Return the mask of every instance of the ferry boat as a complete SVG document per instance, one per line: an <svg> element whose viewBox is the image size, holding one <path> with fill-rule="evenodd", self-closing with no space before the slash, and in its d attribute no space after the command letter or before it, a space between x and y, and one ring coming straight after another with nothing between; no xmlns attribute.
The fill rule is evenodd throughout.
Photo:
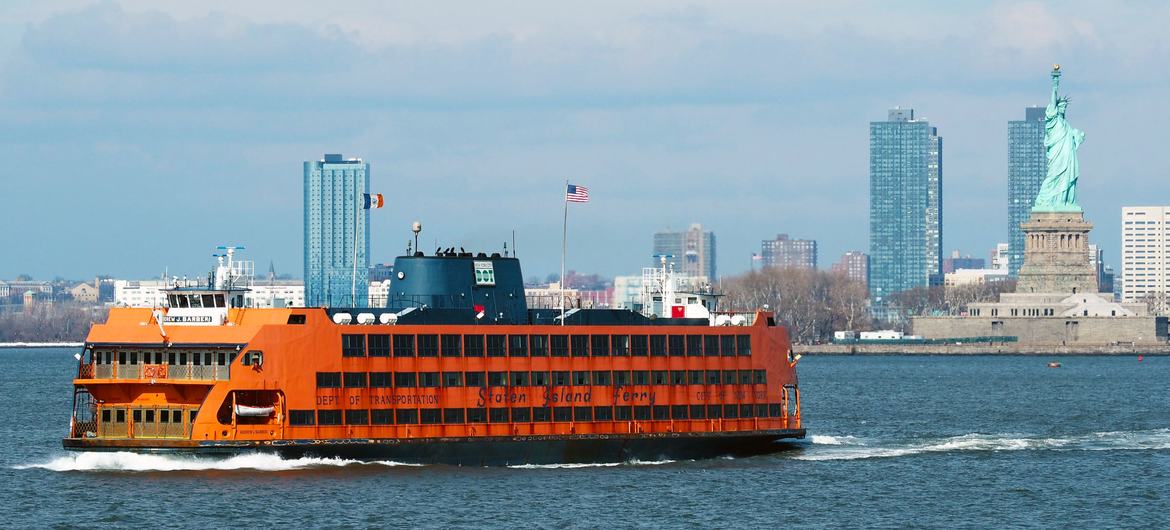
<svg viewBox="0 0 1170 530"><path fill-rule="evenodd" d="M312 456L462 465L499 465L607 462L756 455L781 450L790 440L803 438L796 364L786 331L769 312L731 313L717 311L718 294L702 289L687 289L667 266L645 269L641 309L564 308L528 306L519 262L514 256L456 251L411 252L395 259L385 308L261 308L245 306L246 286L239 283L231 249L205 284L167 288L165 305L155 308L111 308L107 322L92 326L78 359L71 424L62 445L69 450L226 454L257 451L292 457Z"/></svg>

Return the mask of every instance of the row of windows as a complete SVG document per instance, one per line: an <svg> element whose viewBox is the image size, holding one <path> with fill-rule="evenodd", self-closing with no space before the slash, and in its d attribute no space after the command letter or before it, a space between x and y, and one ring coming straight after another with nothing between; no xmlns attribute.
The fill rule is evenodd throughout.
<svg viewBox="0 0 1170 530"><path fill-rule="evenodd" d="M783 409L779 404L706 405L693 405L558 407L406 409L289 410L289 424L295 426L446 424L481 423L650 420L725 419L782 417Z"/></svg>
<svg viewBox="0 0 1170 530"><path fill-rule="evenodd" d="M157 414L157 421L160 423L181 423L183 420L183 410L178 410L160 409L156 411L155 409L142 409L136 408L132 410L132 418L135 423L155 423ZM123 423L126 421L126 409L122 408L103 408L101 412L101 422L110 423L108 422ZM189 421L193 423L198 413L198 410L189 410Z"/></svg>
<svg viewBox="0 0 1170 530"><path fill-rule="evenodd" d="M131 351L121 350L116 352L108 350L100 350L93 353L94 363L101 365L108 365L112 364L129 365L147 364L188 365L225 366L231 364L237 355L236 351L171 351L167 352L159 351Z"/></svg>
<svg viewBox="0 0 1170 530"><path fill-rule="evenodd" d="M621 356L751 356L751 339L749 335L477 335L402 334L398 335L372 334L343 334L342 339L342 355L346 357L416 357L450 356L455 357L505 357L552 356L556 357Z"/></svg>
<svg viewBox="0 0 1170 530"><path fill-rule="evenodd" d="M433 372L316 372L317 388L403 388L539 386L640 385L708 385L731 384L767 384L766 370L661 370L607 371L541 371Z"/></svg>

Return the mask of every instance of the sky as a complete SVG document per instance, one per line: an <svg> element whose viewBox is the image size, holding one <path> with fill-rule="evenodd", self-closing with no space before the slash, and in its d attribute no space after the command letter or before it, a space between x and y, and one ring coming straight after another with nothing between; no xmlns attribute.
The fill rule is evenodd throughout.
<svg viewBox="0 0 1170 530"><path fill-rule="evenodd" d="M1087 136L1081 151L1080 199L1109 264L1117 265L1122 205L1170 205L1170 160L1164 143L1170 118L1170 41L1163 32L1170 5L1162 2L839 2L599 0L578 3L516 0L503 2L377 1L330 2L206 0L7 0L0 7L0 277L85 278L101 273L127 278L206 274L216 245L241 244L260 269L302 275L302 163L332 152L362 158L371 164L371 189L386 194L386 207L372 213L372 262L390 262L405 250L412 220L422 221L424 250L440 245L492 251L515 238L527 277L559 271L564 181L589 187L592 202L569 206L568 268L585 273L636 274L650 262L652 232L699 223L716 233L719 274L745 272L761 241L781 233L819 241L819 265L825 269L845 251L868 248L868 124L900 105L931 121L944 139L944 250L982 257L1007 235L1007 121L1022 118L1026 106L1047 103L1051 63L1063 66L1062 88L1072 96L1067 119Z"/></svg>

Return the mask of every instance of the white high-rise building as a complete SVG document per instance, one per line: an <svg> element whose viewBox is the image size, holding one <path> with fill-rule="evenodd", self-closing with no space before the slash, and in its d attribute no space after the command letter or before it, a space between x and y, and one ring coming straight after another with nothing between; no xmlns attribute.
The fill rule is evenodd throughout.
<svg viewBox="0 0 1170 530"><path fill-rule="evenodd" d="M1170 296L1170 232L1167 225L1170 220L1170 206L1149 206L1145 207L1122 207L1122 302L1153 302L1153 311L1161 316L1169 314L1167 300Z"/></svg>

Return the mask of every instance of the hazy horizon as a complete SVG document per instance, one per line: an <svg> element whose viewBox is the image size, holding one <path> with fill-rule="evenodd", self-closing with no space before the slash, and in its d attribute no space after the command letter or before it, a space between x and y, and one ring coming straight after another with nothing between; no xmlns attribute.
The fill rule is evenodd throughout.
<svg viewBox="0 0 1170 530"><path fill-rule="evenodd" d="M1165 21L1170 5L1153 2L846 3L605 1L569 5L524 1L501 6L482 3L348 2L328 10L309 2L15 0L0 7L0 113L5 161L1 277L85 279L101 273L127 278L205 274L217 244L246 245L245 258L299 278L302 273L302 163L332 152L362 158L371 164L371 189L386 194L386 208L373 212L371 262L388 262L405 250L412 220L423 221L422 242L491 251L516 238L526 277L559 272L564 180L589 187L591 203L569 205L569 269L583 273L636 274L650 262L652 232L699 223L716 233L719 274L745 272L761 241L781 234L818 241L819 267L828 268L845 250L868 250L868 125L894 106L911 107L943 136L943 252L985 257L996 242L1007 242L1007 121L1023 119L1025 106L1046 104L1051 63L1062 63L1071 124L1087 133L1081 156L1080 199L1109 264L1117 267L1122 205L1170 205L1164 183L1170 159L1155 155L1159 124L1168 123Z"/></svg>

